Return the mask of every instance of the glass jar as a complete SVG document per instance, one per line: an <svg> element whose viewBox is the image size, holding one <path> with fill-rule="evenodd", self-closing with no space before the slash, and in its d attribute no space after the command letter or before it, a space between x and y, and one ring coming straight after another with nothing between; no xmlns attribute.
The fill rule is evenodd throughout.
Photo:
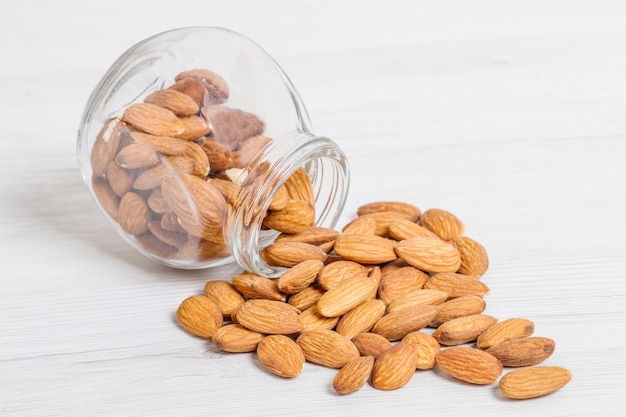
<svg viewBox="0 0 626 417"><path fill-rule="evenodd" d="M78 133L77 154L84 179L97 204L123 238L144 255L173 267L192 269L207 268L237 261L244 269L266 276L276 276L285 268L265 262L261 251L282 234L298 234L310 227L333 228L342 212L349 188L349 171L346 156L332 139L313 135L305 107L290 80L273 59L256 44L242 35L222 28L190 27L165 32L144 40L129 49L108 70L93 92L84 110Z"/></svg>

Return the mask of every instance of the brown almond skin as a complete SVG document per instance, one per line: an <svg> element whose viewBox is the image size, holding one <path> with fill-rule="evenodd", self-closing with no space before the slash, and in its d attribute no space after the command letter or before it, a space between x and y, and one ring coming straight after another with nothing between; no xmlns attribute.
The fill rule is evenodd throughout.
<svg viewBox="0 0 626 417"><path fill-rule="evenodd" d="M440 345L435 338L428 334L421 331L416 331L410 333L403 337L402 342L414 345L417 349L417 356L416 369L423 370L432 369L436 363L436 357L441 351Z"/></svg>
<svg viewBox="0 0 626 417"><path fill-rule="evenodd" d="M479 314L454 319L442 324L432 335L440 344L449 346L458 345L474 341L479 337L482 332L497 323L497 319L491 315Z"/></svg>
<svg viewBox="0 0 626 417"><path fill-rule="evenodd" d="M528 319L522 318L509 318L511 319L504 320L492 326L481 333L476 342L477 347L483 349L487 349L499 343L516 338L530 337L534 331L534 323Z"/></svg>
<svg viewBox="0 0 626 417"><path fill-rule="evenodd" d="M514 399L526 399L535 398L553 393L566 385L571 379L571 373L565 368L554 366L536 366L512 371L503 376L500 381L500 390L506 397Z"/></svg>
<svg viewBox="0 0 626 417"><path fill-rule="evenodd" d="M481 297L474 295L468 295L451 299L440 305L436 315L432 322L427 326L432 327L438 327L443 323L456 318L468 316L476 314L481 314L486 308L486 301Z"/></svg>
<svg viewBox="0 0 626 417"><path fill-rule="evenodd" d="M281 210L270 211L263 220L263 225L268 228L276 230L283 233L295 234L303 231L310 227L315 219L315 211L314 206L307 202L295 200L288 203L286 207Z"/></svg>
<svg viewBox="0 0 626 417"><path fill-rule="evenodd" d="M428 281L424 284L424 288L432 289L436 289L448 292L450 298L454 298L469 295L474 295L482 297L486 296L489 292L488 286L481 281L474 277L456 273L437 273L432 275Z"/></svg>
<svg viewBox="0 0 626 417"><path fill-rule="evenodd" d="M223 317L218 305L212 300L205 296L195 295L187 298L181 302L176 312L176 317L183 328L194 335L205 338L210 338L214 333L223 324Z"/></svg>
<svg viewBox="0 0 626 417"><path fill-rule="evenodd" d="M367 276L357 276L344 281L338 285L324 293L317 302L317 308L320 313L327 317L338 317L346 313L359 305L369 298L370 295L376 287L376 282Z"/></svg>
<svg viewBox="0 0 626 417"><path fill-rule="evenodd" d="M373 327L371 331L381 335L391 341L400 340L407 334L421 329L431 322L437 311L437 307L429 305L418 306L410 307L387 314L380 319Z"/></svg>
<svg viewBox="0 0 626 417"><path fill-rule="evenodd" d="M296 341L303 351L307 361L331 368L340 368L350 361L359 357L359 352L351 341L347 338L332 330L327 330L321 329L301 333L298 337Z"/></svg>
<svg viewBox="0 0 626 417"><path fill-rule="evenodd" d="M371 213L382 212L398 212L404 214L404 217L410 221L415 222L420 218L421 210L417 207L408 203L396 201L378 201L361 205L357 210L357 215L360 216Z"/></svg>
<svg viewBox="0 0 626 417"><path fill-rule="evenodd" d="M439 209L430 209L421 214L420 221L420 225L430 230L439 236L442 240L449 241L455 237L463 234L464 228L462 222L453 214L447 211Z"/></svg>
<svg viewBox="0 0 626 417"><path fill-rule="evenodd" d="M119 224L126 233L133 235L140 235L148 230L148 225L151 219L151 214L146 202L141 196L133 192L127 192L121 199L119 206Z"/></svg>
<svg viewBox="0 0 626 417"><path fill-rule="evenodd" d="M236 312L236 316L237 322L245 327L263 334L295 334L302 331L302 325L299 319L299 311L290 305L281 301L268 300L262 299L253 299L245 302Z"/></svg>
<svg viewBox="0 0 626 417"><path fill-rule="evenodd" d="M282 293L289 294L295 294L305 289L315 281L320 270L324 267L324 263L320 260L306 260L286 271L279 277L277 282L278 288Z"/></svg>
<svg viewBox="0 0 626 417"><path fill-rule="evenodd" d="M387 305L397 298L404 295L410 291L421 289L429 279L429 275L411 266L399 268L383 276L379 285L378 292L378 297Z"/></svg>
<svg viewBox="0 0 626 417"><path fill-rule="evenodd" d="M388 232L391 238L400 241L416 237L429 237L434 238L439 237L429 230L423 227L416 223L406 219L398 219L389 225Z"/></svg>
<svg viewBox="0 0 626 417"><path fill-rule="evenodd" d="M375 229L374 234L383 237L390 237L389 227L393 223L399 220L403 219L407 219L408 215L400 212L392 211L382 211L380 212L374 212L362 215L357 218L361 219L366 218L370 218L374 220L376 225Z"/></svg>
<svg viewBox="0 0 626 417"><path fill-rule="evenodd" d="M318 245L332 241L333 241L338 237L339 233L338 231L328 228L312 226L296 234L282 234L277 237L275 241L293 241Z"/></svg>
<svg viewBox="0 0 626 417"><path fill-rule="evenodd" d="M281 335L271 335L265 337L258 343L257 350L257 355L261 363L265 366L267 370L276 375L287 378L292 378L297 376L302 372L305 361L304 355L300 346L287 336Z"/></svg>
<svg viewBox="0 0 626 417"><path fill-rule="evenodd" d="M288 303L296 308L301 311L305 310L316 304L319 299L324 293L325 291L317 286L310 286L298 293L294 294L289 297Z"/></svg>
<svg viewBox="0 0 626 417"><path fill-rule="evenodd" d="M128 135L129 130L128 126L119 119L110 119L105 122L94 143L90 156L90 161L94 176L99 177L105 174L109 162L113 160L118 150L120 144L120 140L123 135Z"/></svg>
<svg viewBox="0 0 626 417"><path fill-rule="evenodd" d="M373 326L385 313L385 305L381 300L375 299L370 299L365 301L342 316L337 324L336 331L340 334L351 339L355 336L361 333L368 332Z"/></svg>
<svg viewBox="0 0 626 417"><path fill-rule="evenodd" d="M377 359L382 353L393 346L389 340L378 334L367 332L356 335L352 339L352 341L362 355L367 356L372 356Z"/></svg>
<svg viewBox="0 0 626 417"><path fill-rule="evenodd" d="M450 242L456 247L460 254L461 262L458 272L464 274L479 277L483 276L486 272L489 266L489 262L487 253L483 245L476 241L466 236L456 236Z"/></svg>
<svg viewBox="0 0 626 417"><path fill-rule="evenodd" d="M414 375L417 363L417 348L413 345L409 343L400 342L388 349L377 358L372 369L371 379L371 383L374 388L385 391L398 389L406 385Z"/></svg>
<svg viewBox="0 0 626 417"><path fill-rule="evenodd" d="M92 176L92 189L100 204L104 211L114 220L119 221L119 206L120 198L115 194L106 178L100 177Z"/></svg>
<svg viewBox="0 0 626 417"><path fill-rule="evenodd" d="M394 248L398 256L412 266L420 270L431 273L446 272L456 272L460 265L460 255L457 249L451 244L438 238L420 237L416 237L398 242Z"/></svg>
<svg viewBox="0 0 626 417"><path fill-rule="evenodd" d="M212 338L213 343L222 351L234 353L251 352L255 351L259 342L264 338L264 335L246 328L238 324L229 324L219 328L213 333Z"/></svg>
<svg viewBox="0 0 626 417"><path fill-rule="evenodd" d="M365 385L371 373L374 363L374 357L370 356L361 356L349 362L341 368L341 369L336 375L333 381L333 387L339 394L346 395L357 391Z"/></svg>
<svg viewBox="0 0 626 417"><path fill-rule="evenodd" d="M376 234L377 226L376 220L371 217L357 217L344 226L342 230L342 234L372 234L370 235Z"/></svg>
<svg viewBox="0 0 626 417"><path fill-rule="evenodd" d="M224 280L216 280L212 281L208 281L204 287L204 292L206 296L213 299L218 305L225 316L229 316L241 306L245 301L245 300L241 293L237 291L233 284Z"/></svg>
<svg viewBox="0 0 626 417"><path fill-rule="evenodd" d="M485 351L497 358L505 367L521 367L535 365L543 361L551 356L555 349L555 341L549 338L532 336L528 337L508 340L495 345Z"/></svg>
<svg viewBox="0 0 626 417"><path fill-rule="evenodd" d="M278 282L276 279L272 279L260 276L250 272L245 272L231 278L231 281L235 288L242 294L251 299L264 299L280 301L286 301L286 295L281 292L278 287Z"/></svg>
<svg viewBox="0 0 626 417"><path fill-rule="evenodd" d="M342 260L341 260L325 265L319 273L318 278L318 285L323 289L328 290L334 287L344 280L357 276L367 276L368 272L366 267L354 261Z"/></svg>
<svg viewBox="0 0 626 417"><path fill-rule="evenodd" d="M503 366L495 357L484 351L474 348L459 346L444 349L436 358L437 365L440 369L454 377L469 383L484 385L493 383L498 379L502 372Z"/></svg>
<svg viewBox="0 0 626 417"><path fill-rule="evenodd" d="M374 235L365 235L350 234L338 236L334 248L336 254L347 260L351 260L359 263L368 265L384 263L395 260L397 257L395 252L393 243L388 239Z"/></svg>
<svg viewBox="0 0 626 417"><path fill-rule="evenodd" d="M326 330L334 329L337 324L339 320L339 317L326 317L320 314L317 308L317 305L313 305L301 313L299 318L303 328L302 330L303 332L320 329L328 329Z"/></svg>
<svg viewBox="0 0 626 417"><path fill-rule="evenodd" d="M387 311L388 313L412 306L423 305L433 305L437 306L443 303L448 297L448 293L439 290L425 289L417 289L419 290L408 291L404 294L394 299L387 307Z"/></svg>
<svg viewBox="0 0 626 417"><path fill-rule="evenodd" d="M323 261L327 258L327 253L315 245L301 242L277 241L261 250L260 256L268 265L288 268L292 267L305 260L314 259Z"/></svg>
<svg viewBox="0 0 626 417"><path fill-rule="evenodd" d="M124 111L123 120L127 123L142 131L159 136L176 136L184 131L183 125L178 117L171 111L162 107L149 103L136 103L131 105Z"/></svg>

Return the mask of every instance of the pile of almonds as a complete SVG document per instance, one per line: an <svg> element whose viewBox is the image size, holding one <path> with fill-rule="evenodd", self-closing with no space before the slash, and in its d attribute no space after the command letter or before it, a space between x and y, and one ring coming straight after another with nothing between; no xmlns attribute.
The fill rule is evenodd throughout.
<svg viewBox="0 0 626 417"><path fill-rule="evenodd" d="M407 385L417 372L437 367L451 376L473 384L492 384L500 378L499 387L505 396L518 399L533 398L554 392L569 382L571 375L565 368L553 366L535 366L552 355L556 344L551 338L534 336L534 322L518 317L500 320L484 313L489 289L481 279L488 267L487 253L481 244L463 234L464 226L457 217L444 210L430 209L423 212L416 206L400 202L376 202L359 207L356 218L339 231L313 226L294 233L283 233L271 244L262 250L262 257L269 264L287 269L279 278L270 279L246 271L228 280L213 280L206 283L203 295L192 295L181 303L177 311L178 322L190 333L210 340L224 352L254 352L268 371L282 377L296 377L302 372L305 361L338 369L332 385L339 394L356 392L367 383L379 390L394 390ZM516 368L501 376L505 368Z"/></svg>
<svg viewBox="0 0 626 417"><path fill-rule="evenodd" d="M220 75L205 69L193 69L176 74L172 86L148 94L143 101L129 105L121 116L107 120L95 140L90 156L92 171L92 189L102 207L124 232L132 236L145 250L161 258L186 262L203 262L226 257L230 252L224 240L224 221L229 209L239 204L240 188L264 182L269 163L263 160L263 152L273 140L264 135L265 124L258 116L242 110L228 107L229 86ZM312 225L314 221L314 195L306 172L300 168L279 190L270 204L263 226L278 232L296 233Z"/></svg>

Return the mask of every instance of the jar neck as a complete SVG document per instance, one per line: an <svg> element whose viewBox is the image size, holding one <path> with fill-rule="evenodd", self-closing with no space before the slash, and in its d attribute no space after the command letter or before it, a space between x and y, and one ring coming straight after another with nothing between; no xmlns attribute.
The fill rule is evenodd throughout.
<svg viewBox="0 0 626 417"><path fill-rule="evenodd" d="M250 168L252 173L255 168L260 168L264 161L270 161L271 165L261 181L252 179L242 186L238 205L234 206L228 218L229 225L224 229L228 231L226 240L236 262L243 268L263 276L272 277L278 276L286 269L267 264L259 255L262 249L272 243L279 233L273 230L263 230L262 223L272 199L282 184L299 168L303 168L310 176L315 194L316 226L333 228L339 219L347 198L349 187L349 173L348 162L344 154L334 141L325 137L319 137L307 132L298 132L284 137L280 137L264 150L262 158Z"/></svg>

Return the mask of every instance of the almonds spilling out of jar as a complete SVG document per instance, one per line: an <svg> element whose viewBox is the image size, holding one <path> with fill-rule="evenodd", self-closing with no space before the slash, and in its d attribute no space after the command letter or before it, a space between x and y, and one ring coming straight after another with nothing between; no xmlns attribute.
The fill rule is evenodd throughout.
<svg viewBox="0 0 626 417"><path fill-rule="evenodd" d="M416 206L400 202L378 202L360 206L358 216L340 231L311 226L294 233L283 233L271 244L262 250L263 259L270 264L288 268L280 277L272 279L245 272L231 279L206 282L203 295L193 295L182 302L177 312L180 324L191 334L210 339L220 349L227 352L256 352L259 361L271 373L284 377L294 377L302 373L305 361L338 370L332 384L337 393L350 394L369 384L378 390L394 390L408 385L418 372L435 368L459 380L478 385L491 385L499 379L502 395L516 399L534 398L554 392L568 383L572 375L564 368L553 366L535 366L552 356L556 344L551 338L534 336L535 324L527 318L515 317L501 320L485 313L488 287L481 279L490 265L486 251L480 243L464 235L463 223L455 216L445 210L431 209L423 212ZM504 369L521 368L504 374Z"/></svg>
<svg viewBox="0 0 626 417"><path fill-rule="evenodd" d="M176 260L180 264L210 261L228 256L229 250L224 241L224 221L229 209L241 203L239 190L264 181L269 162L262 160L263 152L273 140L264 135L265 124L257 115L227 106L230 91L226 82L220 75L205 69L194 69L177 74L169 87L152 92L140 102L130 104L120 116L107 120L95 140L90 156L92 171L92 189L100 205L125 233L132 236L149 253L163 259ZM315 215L313 190L303 169L299 169L287 181L271 202L262 225L268 229L291 234L302 232L314 223Z"/></svg>

